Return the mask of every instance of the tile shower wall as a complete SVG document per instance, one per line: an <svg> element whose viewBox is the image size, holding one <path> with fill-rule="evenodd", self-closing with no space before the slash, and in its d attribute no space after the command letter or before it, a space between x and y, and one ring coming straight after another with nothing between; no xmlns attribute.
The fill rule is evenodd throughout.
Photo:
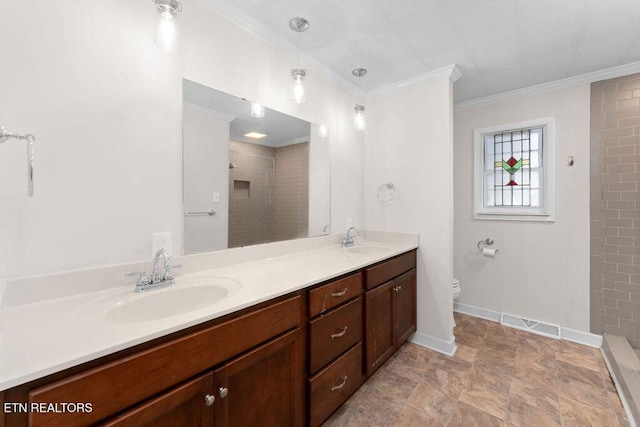
<svg viewBox="0 0 640 427"><path fill-rule="evenodd" d="M309 191L308 142L281 147L276 149L276 158L275 162L276 168L276 201L274 209L275 217L275 240L284 240L307 237L309 233Z"/></svg>
<svg viewBox="0 0 640 427"><path fill-rule="evenodd" d="M274 202L275 164L275 148L233 140L230 140L230 161L237 166L229 171L229 236L228 243L230 248L273 241L274 232L274 213L273 206Z"/></svg>
<svg viewBox="0 0 640 427"><path fill-rule="evenodd" d="M308 154L308 142L274 148L235 140L231 140L229 160L237 166L229 171L229 248L308 236L309 213L308 202L309 197Z"/></svg>
<svg viewBox="0 0 640 427"><path fill-rule="evenodd" d="M640 348L640 208L639 204L640 184L640 151L639 147L640 103L640 73L629 76L595 83L591 86L591 284L591 331L595 333L608 333L626 337L634 348Z"/></svg>

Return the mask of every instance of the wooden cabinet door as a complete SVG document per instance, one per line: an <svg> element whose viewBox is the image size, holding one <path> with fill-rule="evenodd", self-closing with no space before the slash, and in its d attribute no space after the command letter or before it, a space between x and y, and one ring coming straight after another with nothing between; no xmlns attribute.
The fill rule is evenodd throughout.
<svg viewBox="0 0 640 427"><path fill-rule="evenodd" d="M301 329L296 329L257 348L233 360L215 371L216 407L216 427L255 426L268 427L299 426L304 424L303 401L305 391L304 376L304 343Z"/></svg>
<svg viewBox="0 0 640 427"><path fill-rule="evenodd" d="M395 307L394 291L395 281L390 281L370 291L366 292L365 310L366 314L365 329L366 333L366 368L367 376L369 376L376 370L392 355L396 348L396 329L394 325Z"/></svg>
<svg viewBox="0 0 640 427"><path fill-rule="evenodd" d="M200 377L173 388L157 397L130 410L112 420L99 425L111 427L173 427L177 426L186 427L212 427L214 423L214 408L212 398L214 394L214 387L213 372Z"/></svg>
<svg viewBox="0 0 640 427"><path fill-rule="evenodd" d="M396 348L404 343L412 333L416 331L416 269L412 269L394 280L395 284L394 286L396 303Z"/></svg>

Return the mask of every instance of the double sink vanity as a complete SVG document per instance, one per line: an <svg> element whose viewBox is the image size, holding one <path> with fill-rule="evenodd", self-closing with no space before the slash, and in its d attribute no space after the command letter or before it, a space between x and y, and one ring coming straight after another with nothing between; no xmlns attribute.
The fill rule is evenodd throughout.
<svg viewBox="0 0 640 427"><path fill-rule="evenodd" d="M182 257L183 271L175 276L175 286L137 293L131 279L111 287L94 285L92 290L80 289L90 270L6 283L0 313L0 401L4 410L0 417L1 427L98 425L119 426L160 425L251 425L320 425L386 361L416 329L416 252L418 236L398 233L367 232L365 240L343 248L337 235ZM143 263L104 268L96 275L105 281L110 277L121 277L125 270L143 269ZM38 301L28 301L27 293L38 289L43 297Z"/></svg>

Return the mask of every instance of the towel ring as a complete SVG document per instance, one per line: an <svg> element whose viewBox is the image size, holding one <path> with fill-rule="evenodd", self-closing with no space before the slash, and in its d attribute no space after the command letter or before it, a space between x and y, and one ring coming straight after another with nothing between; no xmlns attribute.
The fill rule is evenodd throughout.
<svg viewBox="0 0 640 427"><path fill-rule="evenodd" d="M397 193L394 184L390 182L386 182L388 183L383 184L378 188L377 193L378 202L379 201L383 203L387 203L391 201L396 197Z"/></svg>

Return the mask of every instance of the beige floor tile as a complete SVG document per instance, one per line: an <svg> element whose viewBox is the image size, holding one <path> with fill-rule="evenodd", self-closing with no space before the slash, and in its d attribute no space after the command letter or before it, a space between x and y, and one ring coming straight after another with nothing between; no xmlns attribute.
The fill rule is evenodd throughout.
<svg viewBox="0 0 640 427"><path fill-rule="evenodd" d="M532 334L522 335L518 344L519 349L525 349L546 356L550 357L555 358L556 353L557 349L558 340Z"/></svg>
<svg viewBox="0 0 640 427"><path fill-rule="evenodd" d="M456 343L462 344L472 348L477 349L483 346L484 340L483 338L478 336L469 334L462 332L456 332L455 335L456 339Z"/></svg>
<svg viewBox="0 0 640 427"><path fill-rule="evenodd" d="M451 420L449 426L454 427L494 427L503 426L504 424L503 420L483 411L479 409L461 402L459 402Z"/></svg>
<svg viewBox="0 0 640 427"><path fill-rule="evenodd" d="M323 425L325 427L382 427L382 426L361 413L350 409L346 406L343 406L336 411Z"/></svg>
<svg viewBox="0 0 640 427"><path fill-rule="evenodd" d="M612 408L617 418L619 425L625 427L629 425L629 421L626 413L622 405L620 398L617 393L613 392L607 392L610 399Z"/></svg>
<svg viewBox="0 0 640 427"><path fill-rule="evenodd" d="M463 344L457 343L457 350L454 356L455 359L459 360L464 362L473 363L478 353L477 349L467 346Z"/></svg>
<svg viewBox="0 0 640 427"><path fill-rule="evenodd" d="M454 330L458 351L453 358L407 342L326 422L326 426L449 426L480 427L503 426L613 426L628 426L628 421L599 350L567 341L556 340L502 326L497 323L455 313L457 326Z"/></svg>
<svg viewBox="0 0 640 427"><path fill-rule="evenodd" d="M514 372L514 378L523 383L528 384L532 387L543 389L552 388L557 389L558 380L557 379L557 371L555 367L549 367L533 362L527 363L517 362Z"/></svg>
<svg viewBox="0 0 640 427"><path fill-rule="evenodd" d="M561 427L561 416L559 410L550 411L539 407L529 405L521 400L512 398L509 403L506 424L508 426L528 427L532 426L541 427Z"/></svg>
<svg viewBox="0 0 640 427"><path fill-rule="evenodd" d="M577 354L558 352L556 358L559 362L563 362L591 370L595 372L600 372L600 367L595 358L596 357Z"/></svg>
<svg viewBox="0 0 640 427"><path fill-rule="evenodd" d="M478 384L484 387L495 391L496 392L508 395L513 376L509 373L500 370L495 366L488 366L488 367L475 364L471 370L468 379L468 385Z"/></svg>
<svg viewBox="0 0 640 427"><path fill-rule="evenodd" d="M558 361L557 365L558 379L560 381L567 379L569 380L578 381L595 386L596 387L604 390L605 386L601 373L590 370L590 369L575 365L562 361Z"/></svg>
<svg viewBox="0 0 640 427"><path fill-rule="evenodd" d="M399 413L391 425L394 427L445 427L448 423L448 419L444 420L438 418L434 418L423 412L408 405L405 405Z"/></svg>
<svg viewBox="0 0 640 427"><path fill-rule="evenodd" d="M520 346L517 351L516 360L516 364L520 363L525 365L532 364L540 365L549 368L556 370L557 365L555 356L555 352L553 355L549 355L537 352L531 349L526 347Z"/></svg>
<svg viewBox="0 0 640 427"><path fill-rule="evenodd" d="M512 382L510 390L510 402L516 400L538 408L552 412L559 411L559 395L557 386L554 384L550 384L545 387L534 386L530 384L522 382L515 378Z"/></svg>
<svg viewBox="0 0 640 427"><path fill-rule="evenodd" d="M407 401L407 405L420 410L434 419L446 420L450 418L454 410L458 400L459 393L453 394L450 389L440 390L429 384L419 384L414 390L412 394Z"/></svg>
<svg viewBox="0 0 640 427"><path fill-rule="evenodd" d="M506 416L509 396L509 391L508 389L502 392L497 391L488 387L481 383L469 383L466 388L462 392L458 400L465 403L489 414L499 419L504 420Z"/></svg>
<svg viewBox="0 0 640 427"><path fill-rule="evenodd" d="M368 418L377 424L385 426L391 423L404 405L404 403L389 399L386 393L378 391L370 387L366 392L361 394L360 398L353 401L348 405L348 410L353 411Z"/></svg>
<svg viewBox="0 0 640 427"><path fill-rule="evenodd" d="M619 425L615 415L609 407L603 407L585 403L565 397L561 395L560 400L560 408L562 416L562 422L564 426L587 426L602 427L609 426L614 427Z"/></svg>
<svg viewBox="0 0 640 427"><path fill-rule="evenodd" d="M384 394L385 392L389 399L403 404L409 397L418 383L418 381L399 372L388 369L381 369L367 381L368 385L368 391L374 389Z"/></svg>

